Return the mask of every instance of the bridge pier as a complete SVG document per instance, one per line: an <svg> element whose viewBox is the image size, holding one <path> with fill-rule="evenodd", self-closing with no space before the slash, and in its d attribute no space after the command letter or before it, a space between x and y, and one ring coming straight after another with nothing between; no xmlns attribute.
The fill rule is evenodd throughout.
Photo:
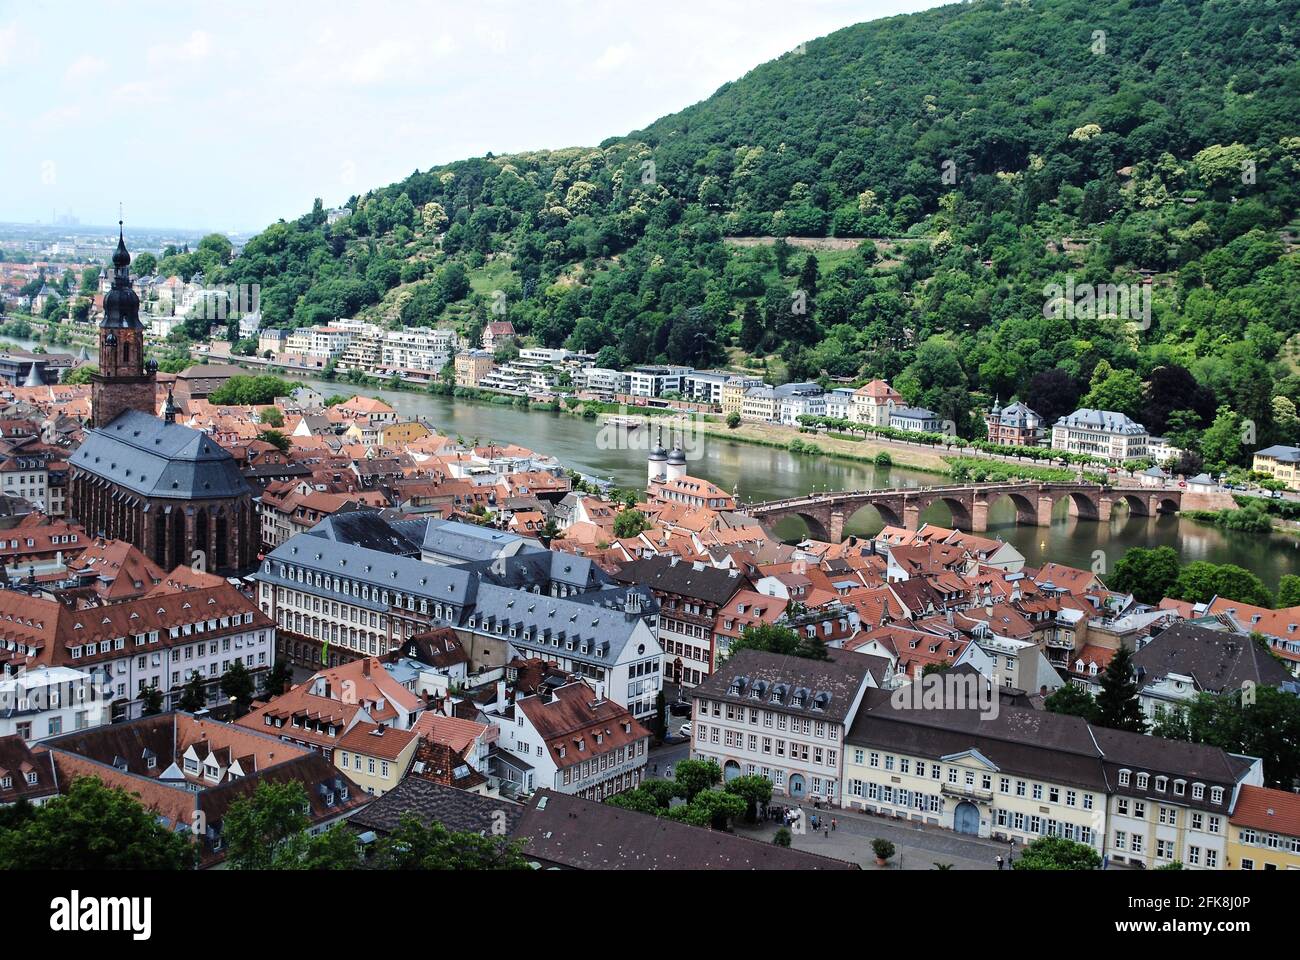
<svg viewBox="0 0 1300 960"><path fill-rule="evenodd" d="M1050 526L1051 524L1054 501L1050 495L1040 495L1037 502L1037 507L1036 524L1039 526Z"/></svg>
<svg viewBox="0 0 1300 960"><path fill-rule="evenodd" d="M910 501L905 501L903 508L903 525L906 529L914 531L919 529L921 508L920 505Z"/></svg>
<svg viewBox="0 0 1300 960"><path fill-rule="evenodd" d="M988 513L989 505L986 499L977 497L973 499L971 514L971 533L981 533L987 531L988 521Z"/></svg>
<svg viewBox="0 0 1300 960"><path fill-rule="evenodd" d="M1111 518L1112 510L1115 502L1113 498L1105 496L1100 496L1097 501L1097 522L1108 522Z"/></svg>
<svg viewBox="0 0 1300 960"><path fill-rule="evenodd" d="M844 513L839 510L832 510L830 515L829 538L829 542L834 543L840 543L844 538Z"/></svg>

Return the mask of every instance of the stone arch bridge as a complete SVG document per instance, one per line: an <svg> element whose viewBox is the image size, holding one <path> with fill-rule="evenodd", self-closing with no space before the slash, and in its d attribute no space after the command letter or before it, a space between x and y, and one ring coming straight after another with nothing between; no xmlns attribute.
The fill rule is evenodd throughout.
<svg viewBox="0 0 1300 960"><path fill-rule="evenodd" d="M1003 483L974 484L827 493L749 504L743 512L770 524L794 515L802 519L815 539L840 542L846 520L863 507L875 507L885 524L915 530L920 526L920 513L940 501L950 509L953 527L970 532L984 532L987 528L989 509L1005 497L1015 506L1017 524L1049 526L1056 503L1066 499L1070 515L1086 520L1109 521L1114 505L1123 502L1135 517L1177 512L1181 508L1182 490L1140 488L1117 488L1082 482L1054 483L1014 481Z"/></svg>

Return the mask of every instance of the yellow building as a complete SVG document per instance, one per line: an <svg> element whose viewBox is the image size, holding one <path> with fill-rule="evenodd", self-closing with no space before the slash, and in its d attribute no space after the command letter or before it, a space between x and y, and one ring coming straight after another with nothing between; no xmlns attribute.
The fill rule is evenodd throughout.
<svg viewBox="0 0 1300 960"><path fill-rule="evenodd" d="M1300 448L1280 445L1275 445L1255 452L1251 468L1256 472L1265 474L1285 483L1289 489L1300 489Z"/></svg>
<svg viewBox="0 0 1300 960"><path fill-rule="evenodd" d="M1028 843L1045 835L1059 836L1093 846L1101 854L1105 828L1107 782L1085 721L1051 714L1050 733L1015 716L1005 707L996 718L982 719L977 711L896 709L888 691L869 691L845 744L842 806L938 826L969 835Z"/></svg>
<svg viewBox="0 0 1300 960"><path fill-rule="evenodd" d="M1242 786L1229 822L1227 868L1246 870L1300 870L1300 794L1256 786Z"/></svg>
<svg viewBox="0 0 1300 960"><path fill-rule="evenodd" d="M744 398L747 390L753 387L763 386L762 378L741 376L732 376L721 387L721 409L724 414L735 413L739 414L743 412Z"/></svg>
<svg viewBox="0 0 1300 960"><path fill-rule="evenodd" d="M454 361L455 381L457 386L466 387L476 387L493 370L493 353L481 350L471 350L456 354Z"/></svg>
<svg viewBox="0 0 1300 960"><path fill-rule="evenodd" d="M398 423L385 425L378 436L380 444L386 446L401 446L415 441L429 435L431 431L422 423L417 420L411 420Z"/></svg>
<svg viewBox="0 0 1300 960"><path fill-rule="evenodd" d="M421 738L414 732L368 722L358 722L337 743L333 755L335 766L368 793L378 797L399 784L409 768Z"/></svg>

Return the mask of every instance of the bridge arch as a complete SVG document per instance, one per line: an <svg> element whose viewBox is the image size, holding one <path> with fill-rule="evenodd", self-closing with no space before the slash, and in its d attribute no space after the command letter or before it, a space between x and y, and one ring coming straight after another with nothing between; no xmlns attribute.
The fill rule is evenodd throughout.
<svg viewBox="0 0 1300 960"><path fill-rule="evenodd" d="M1124 493L1116 501L1126 503L1131 517L1145 517L1150 516L1150 508L1148 499L1135 493Z"/></svg>
<svg viewBox="0 0 1300 960"><path fill-rule="evenodd" d="M1156 514L1171 514L1178 513L1181 508L1181 503L1179 498L1166 495L1160 495L1156 507Z"/></svg>
<svg viewBox="0 0 1300 960"><path fill-rule="evenodd" d="M972 521L971 510L960 497L948 495L940 495L930 499L923 504L922 510L939 503L944 504L948 509L950 516L949 527L959 529L968 532L972 530Z"/></svg>
<svg viewBox="0 0 1300 960"><path fill-rule="evenodd" d="M844 523L846 530L851 526L856 526L866 521L870 514L863 516L864 512L873 510L878 516L883 526L905 527L904 519L901 514L892 503L882 497L881 499L866 499L849 504L844 514Z"/></svg>
<svg viewBox="0 0 1300 960"><path fill-rule="evenodd" d="M830 541L830 533L823 521L815 515L807 512L796 511L786 515L795 517L803 521L807 528L809 538L820 541Z"/></svg>
<svg viewBox="0 0 1300 960"><path fill-rule="evenodd" d="M1065 491L1053 498L1053 506L1061 500L1065 500L1067 504L1067 514L1081 520L1090 520L1095 521L1099 519L1099 513L1098 506L1095 500L1087 494L1080 491Z"/></svg>
<svg viewBox="0 0 1300 960"><path fill-rule="evenodd" d="M1038 523L1037 503L1031 497L1022 492L1010 491L996 491L988 499L988 508L991 514L994 507L1005 499L1010 501L1015 510L1015 524L1020 525L1032 526Z"/></svg>

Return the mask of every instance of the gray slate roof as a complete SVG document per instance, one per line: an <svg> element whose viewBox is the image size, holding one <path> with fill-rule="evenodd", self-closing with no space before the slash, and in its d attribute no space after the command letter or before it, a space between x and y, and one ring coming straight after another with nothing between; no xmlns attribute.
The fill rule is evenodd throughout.
<svg viewBox="0 0 1300 960"><path fill-rule="evenodd" d="M473 601L477 578L469 571L430 564L418 559L301 533L280 545L267 556L253 579L303 590L303 586L288 569L283 577L278 570L282 564L302 567L314 573L361 582L375 588L386 589L461 608ZM369 602L354 594L332 593L350 603L380 611L388 610L388 606L375 599L372 592Z"/></svg>
<svg viewBox="0 0 1300 960"><path fill-rule="evenodd" d="M349 825L358 831L372 830L386 835L396 830L403 814L410 813L426 826L441 822L449 831L478 833L491 836L503 826L508 833L515 827L525 809L518 804L499 798L492 798L436 783L418 776L408 776L392 789L349 818Z"/></svg>
<svg viewBox="0 0 1300 960"><path fill-rule="evenodd" d="M330 540L343 544L408 557L419 558L420 550L417 541L410 538L395 524L385 520L379 512L374 510L358 510L332 513L307 532L311 536Z"/></svg>
<svg viewBox="0 0 1300 960"><path fill-rule="evenodd" d="M1267 686L1279 686L1293 679L1286 668L1247 636L1234 632L1214 630L1184 622L1173 625L1163 631L1133 655L1134 670L1140 669L1146 683L1173 673L1191 676L1201 690L1216 693L1239 690L1245 681ZM1249 622L1240 625L1249 629Z"/></svg>
<svg viewBox="0 0 1300 960"><path fill-rule="evenodd" d="M1126 415L1115 411L1105 411L1089 408L1081 408L1068 415L1062 417L1056 422L1057 426L1067 427L1130 435L1140 435L1146 433L1145 427L1134 421Z"/></svg>
<svg viewBox="0 0 1300 960"><path fill-rule="evenodd" d="M206 434L180 424L170 423L140 411L127 410L102 428L86 430L86 439L69 460L73 466L106 479L143 496L182 499L209 498L233 498L249 493L250 489L231 455Z"/></svg>
<svg viewBox="0 0 1300 960"><path fill-rule="evenodd" d="M832 660L823 661L746 649L741 649L691 692L694 697L759 707L837 723L845 722L873 665L865 656L847 651L831 651ZM802 705L795 705L796 695L802 695Z"/></svg>
<svg viewBox="0 0 1300 960"><path fill-rule="evenodd" d="M428 518L421 549L427 558L447 563L491 560L527 551L545 552L545 548L536 540L488 527L434 518Z"/></svg>

